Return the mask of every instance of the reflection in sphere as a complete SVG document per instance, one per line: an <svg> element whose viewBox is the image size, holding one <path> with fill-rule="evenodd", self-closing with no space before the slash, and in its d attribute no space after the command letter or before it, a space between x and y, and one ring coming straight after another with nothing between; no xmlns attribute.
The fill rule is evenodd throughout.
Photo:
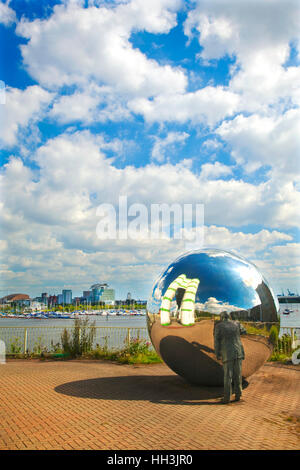
<svg viewBox="0 0 300 470"><path fill-rule="evenodd" d="M278 322L278 302L267 282L254 265L246 260L228 252L214 249L204 249L186 253L171 263L155 282L147 306L147 322L150 337L156 350L171 369L191 382L206 385L223 385L223 365L216 359L214 352L214 326L221 312L227 311L233 320L256 322ZM271 353L271 348L266 338L247 334L241 337L245 352L242 373L244 378L250 376L267 360Z"/></svg>

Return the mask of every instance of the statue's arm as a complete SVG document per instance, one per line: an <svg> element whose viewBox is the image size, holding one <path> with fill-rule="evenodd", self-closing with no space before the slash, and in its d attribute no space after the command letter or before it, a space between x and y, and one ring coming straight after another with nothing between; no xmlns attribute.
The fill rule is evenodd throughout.
<svg viewBox="0 0 300 470"><path fill-rule="evenodd" d="M220 342L220 334L218 326L216 326L214 336L214 344L215 354L217 358L217 359L221 359Z"/></svg>

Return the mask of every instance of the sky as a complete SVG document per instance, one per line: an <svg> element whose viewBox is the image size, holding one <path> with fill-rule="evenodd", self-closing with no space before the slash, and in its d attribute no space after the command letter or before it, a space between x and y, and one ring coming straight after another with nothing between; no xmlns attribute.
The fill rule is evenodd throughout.
<svg viewBox="0 0 300 470"><path fill-rule="evenodd" d="M116 298L125 298L130 291L133 298L147 299L154 281L166 266L186 250L185 241L164 234L159 241L150 239L146 230L138 239L99 239L96 230L99 219L97 209L100 204L111 204L118 210L119 196L127 196L128 205L143 204L150 210L150 204L204 204L204 246L227 250L246 258L258 267L276 293L300 290L299 236L300 74L300 5L298 0L204 0L192 1L170 0L50 0L0 0L0 70L1 222L1 296L17 292L36 296L43 292L53 294L70 287L77 296L94 283L104 281L116 289Z"/></svg>

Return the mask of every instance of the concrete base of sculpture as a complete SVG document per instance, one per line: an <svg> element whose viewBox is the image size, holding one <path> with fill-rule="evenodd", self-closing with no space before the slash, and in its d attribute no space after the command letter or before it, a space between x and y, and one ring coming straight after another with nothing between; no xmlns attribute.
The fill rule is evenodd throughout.
<svg viewBox="0 0 300 470"><path fill-rule="evenodd" d="M214 324L214 320L203 320L191 326L184 327L175 322L168 326L162 326L157 320L151 327L149 332L154 346L157 352L168 366L176 373L192 383L201 385L218 386L223 386L223 370L222 363L216 359L214 352L214 335L213 337ZM242 335L241 338L245 352L245 360L243 361L242 372L243 378L247 378L260 368L270 356L272 352L272 347L266 338L255 335Z"/></svg>

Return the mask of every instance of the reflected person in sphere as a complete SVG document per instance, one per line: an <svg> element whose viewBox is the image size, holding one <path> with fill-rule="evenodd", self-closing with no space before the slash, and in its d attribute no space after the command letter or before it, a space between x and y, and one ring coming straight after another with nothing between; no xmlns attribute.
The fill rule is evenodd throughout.
<svg viewBox="0 0 300 470"><path fill-rule="evenodd" d="M215 353L218 360L222 360L224 372L224 397L222 401L224 403L229 403L233 386L235 397L235 401L239 401L242 393L242 377L241 373L242 365L242 361L245 357L244 349L240 337L245 331L238 322L230 320L230 315L226 312L221 312L221 321L216 324L214 334L214 343Z"/></svg>

